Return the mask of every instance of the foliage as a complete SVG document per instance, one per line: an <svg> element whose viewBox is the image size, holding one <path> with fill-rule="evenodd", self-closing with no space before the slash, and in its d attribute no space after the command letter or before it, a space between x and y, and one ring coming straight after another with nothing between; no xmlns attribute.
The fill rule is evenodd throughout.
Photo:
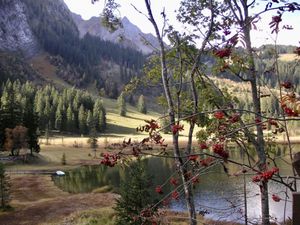
<svg viewBox="0 0 300 225"><path fill-rule="evenodd" d="M5 174L5 169L3 164L1 162L0 165L0 209L5 210L10 208L9 204L10 200L10 186L9 179L8 175Z"/></svg>
<svg viewBox="0 0 300 225"><path fill-rule="evenodd" d="M26 127L20 126L16 126L16 127L12 129L10 128L6 128L5 131L5 140L4 145L3 147L5 151L10 151L11 153L11 155L17 155L19 154L19 150L23 148L27 148L28 144L27 139L27 133L28 129Z"/></svg>
<svg viewBox="0 0 300 225"><path fill-rule="evenodd" d="M140 216L143 210L148 207L153 203L153 199L151 199L150 193L150 189L152 185L151 178L148 174L140 160L137 160L137 162L131 164L129 168L129 173L126 179L122 180L120 191L120 197L117 201L115 209L116 213L116 225L133 225L150 224L150 221L146 221Z"/></svg>

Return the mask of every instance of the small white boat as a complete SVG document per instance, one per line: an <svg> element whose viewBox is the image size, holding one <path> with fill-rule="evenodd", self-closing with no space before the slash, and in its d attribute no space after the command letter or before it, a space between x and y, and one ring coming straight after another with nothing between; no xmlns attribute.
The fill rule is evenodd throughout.
<svg viewBox="0 0 300 225"><path fill-rule="evenodd" d="M55 174L59 176L61 176L65 175L65 172L61 171L56 171Z"/></svg>

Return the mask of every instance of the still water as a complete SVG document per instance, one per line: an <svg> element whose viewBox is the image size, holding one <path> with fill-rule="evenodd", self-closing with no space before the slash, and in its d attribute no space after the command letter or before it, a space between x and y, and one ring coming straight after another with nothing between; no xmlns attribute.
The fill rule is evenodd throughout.
<svg viewBox="0 0 300 225"><path fill-rule="evenodd" d="M244 209L244 194L243 190L244 180L243 176L228 176L223 170L222 165L217 165L200 175L200 183L195 186L194 191L196 208L198 212L205 212L205 217L219 220L243 221ZM77 193L90 192L97 188L109 185L117 191L121 181L125 179L128 175L127 170L120 166L112 168L100 165L98 166L85 166L66 172L66 176L58 177L53 177L54 183L63 190L72 193ZM174 161L170 159L160 158L147 158L142 161L153 178L153 188L151 188L153 198L158 200L162 197L154 192L155 186L163 184L171 176L176 176ZM251 181L252 175L246 176L246 192L248 208L248 216L252 221L260 218L260 206L259 187ZM273 220L283 221L285 201L274 202L271 197L273 193L285 200L285 196L286 187L280 184L271 181L269 185L270 199L270 213ZM280 169L280 175L292 175L291 166L286 162L288 158L287 156L275 161ZM182 195L178 201L172 201L169 207L174 210L182 211L186 210L185 202ZM288 192L286 208L286 218L292 217L292 194ZM282 147L276 148L273 153L277 156L286 154L286 148ZM232 164L228 164L229 173L232 174L242 168ZM241 161L241 157L236 150L232 150L230 156ZM173 189L168 183L164 189L164 194L169 192Z"/></svg>

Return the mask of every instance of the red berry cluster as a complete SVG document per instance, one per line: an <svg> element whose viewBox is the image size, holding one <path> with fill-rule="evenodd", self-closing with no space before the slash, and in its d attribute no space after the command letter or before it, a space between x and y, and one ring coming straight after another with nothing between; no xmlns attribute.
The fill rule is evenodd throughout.
<svg viewBox="0 0 300 225"><path fill-rule="evenodd" d="M191 161L196 162L198 158L198 155L191 155L187 158Z"/></svg>
<svg viewBox="0 0 300 225"><path fill-rule="evenodd" d="M283 81L285 82L281 83L281 86L287 89L289 89L293 88L293 84L289 81Z"/></svg>
<svg viewBox="0 0 300 225"><path fill-rule="evenodd" d="M208 157L208 158L201 160L200 159L200 164L205 167L209 166L214 160L212 157Z"/></svg>
<svg viewBox="0 0 300 225"><path fill-rule="evenodd" d="M208 149L208 145L204 142L201 142L199 145L199 146L201 150Z"/></svg>
<svg viewBox="0 0 300 225"><path fill-rule="evenodd" d="M161 186L159 184L157 187L156 185L155 192L159 194L163 194L163 191Z"/></svg>
<svg viewBox="0 0 300 225"><path fill-rule="evenodd" d="M174 190L171 195L172 199L177 200L179 200L179 195L178 191Z"/></svg>
<svg viewBox="0 0 300 225"><path fill-rule="evenodd" d="M287 116L294 117L292 116L297 117L298 116L298 112L297 112L290 108L286 106L283 107L284 112Z"/></svg>
<svg viewBox="0 0 300 225"><path fill-rule="evenodd" d="M220 58L230 57L228 56L230 56L232 52L231 48L227 48L229 47L221 49L215 51L214 54L216 56Z"/></svg>
<svg viewBox="0 0 300 225"><path fill-rule="evenodd" d="M114 167L117 163L118 159L120 159L120 156L117 154L103 153L102 155L103 159L101 160L101 164L111 167Z"/></svg>
<svg viewBox="0 0 300 225"><path fill-rule="evenodd" d="M265 123L263 123L261 119L256 117L255 120L255 124L261 126L263 130L264 128L264 130L267 129L267 127Z"/></svg>
<svg viewBox="0 0 300 225"><path fill-rule="evenodd" d="M178 180L172 177L170 180L170 184L174 185L172 186L177 186L179 182L178 181Z"/></svg>
<svg viewBox="0 0 300 225"><path fill-rule="evenodd" d="M228 159L229 155L229 154L224 148L224 144L222 143L216 143L218 144L214 144L212 147L214 153L220 156L224 159Z"/></svg>
<svg viewBox="0 0 300 225"><path fill-rule="evenodd" d="M239 113L235 113L231 115L228 120L230 123L235 123L239 121L240 119L240 114Z"/></svg>
<svg viewBox="0 0 300 225"><path fill-rule="evenodd" d="M174 135L178 133L179 132L184 130L184 125L176 124L172 126L171 129Z"/></svg>
<svg viewBox="0 0 300 225"><path fill-rule="evenodd" d="M272 168L271 170L269 170L262 172L259 174L253 177L252 180L253 182L257 183L261 181L266 181L270 180L273 176L274 174L279 172L279 169L276 167Z"/></svg>
<svg viewBox="0 0 300 225"><path fill-rule="evenodd" d="M279 128L279 126L277 122L278 121L272 120L274 119L269 119L268 122L269 124L275 126L277 128Z"/></svg>
<svg viewBox="0 0 300 225"><path fill-rule="evenodd" d="M150 120L144 120L146 123L146 125L138 127L138 128L135 129L138 131L142 132L146 131L144 132L149 132L150 134L154 131L160 128L159 124L154 120L152 119Z"/></svg>
<svg viewBox="0 0 300 225"><path fill-rule="evenodd" d="M220 119L218 120L224 119L225 115L222 111L218 111L214 113L213 115L216 119Z"/></svg>

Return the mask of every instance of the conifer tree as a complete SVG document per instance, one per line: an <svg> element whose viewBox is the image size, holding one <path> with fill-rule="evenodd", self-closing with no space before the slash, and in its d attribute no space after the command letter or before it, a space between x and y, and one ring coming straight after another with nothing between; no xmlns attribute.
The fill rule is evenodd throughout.
<svg viewBox="0 0 300 225"><path fill-rule="evenodd" d="M99 131L103 132L104 130L105 132L106 126L106 111L104 107L103 106L100 112L99 119Z"/></svg>
<svg viewBox="0 0 300 225"><path fill-rule="evenodd" d="M138 161L130 166L128 176L122 181L120 189L120 197L117 201L115 209L117 218L116 219L116 225L134 225L149 224L144 222L140 216L142 211L148 207L153 203L150 193L150 189L152 185L151 182L151 177L148 175L144 165L141 160L136 160Z"/></svg>
<svg viewBox="0 0 300 225"><path fill-rule="evenodd" d="M144 96L143 95L139 95L141 96L139 97L137 107L139 112L145 114L147 114L147 109Z"/></svg>
<svg viewBox="0 0 300 225"><path fill-rule="evenodd" d="M87 116L83 105L81 105L79 109L78 116L78 118L79 130L81 134L86 134L87 130Z"/></svg>
<svg viewBox="0 0 300 225"><path fill-rule="evenodd" d="M93 118L90 123L89 136L90 136L88 140L88 145L89 143L90 147L94 152L94 158L96 158L96 152L98 145L98 136L96 128L96 120L97 119Z"/></svg>
<svg viewBox="0 0 300 225"><path fill-rule="evenodd" d="M62 131L62 113L60 107L57 107L56 114L55 125L55 129L60 130L58 131Z"/></svg>
<svg viewBox="0 0 300 225"><path fill-rule="evenodd" d="M74 124L75 126L74 113L71 105L70 103L67 109L67 131L72 132L76 131L75 130L74 128L75 128Z"/></svg>
<svg viewBox="0 0 300 225"><path fill-rule="evenodd" d="M122 92L118 98L117 101L119 111L119 115L122 116L126 116L127 109L126 108L126 103L124 93Z"/></svg>
<svg viewBox="0 0 300 225"><path fill-rule="evenodd" d="M24 106L23 125L28 129L27 132L27 138L28 146L31 152L31 154L32 156L33 152L37 152L37 154L40 150L40 147L38 143L38 134L37 132L38 128L39 120L38 116L36 112L34 112L33 102L27 101L25 107Z"/></svg>
<svg viewBox="0 0 300 225"><path fill-rule="evenodd" d="M94 120L92 112L89 110L88 109L87 116L87 123L88 131L90 132L94 124L93 123Z"/></svg>
<svg viewBox="0 0 300 225"><path fill-rule="evenodd" d="M105 109L103 105L103 102L99 99L97 99L94 105L93 110L93 114L94 118L96 121L96 129L99 131L104 131L106 127L106 113Z"/></svg>

